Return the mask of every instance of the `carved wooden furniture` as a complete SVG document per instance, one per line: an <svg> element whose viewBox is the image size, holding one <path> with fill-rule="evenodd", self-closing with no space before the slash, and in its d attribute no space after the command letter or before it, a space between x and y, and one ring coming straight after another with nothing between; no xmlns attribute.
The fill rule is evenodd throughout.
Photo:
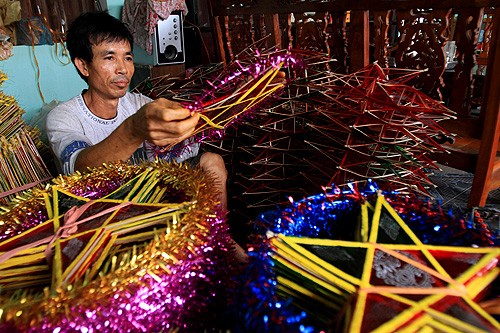
<svg viewBox="0 0 500 333"><path fill-rule="evenodd" d="M359 0L355 1L327 0L308 1L298 0L210 0L214 30L220 58L225 63L249 45L269 35L265 42L268 47L277 46L281 48L293 47L324 52L338 60L334 71L351 73L376 60L381 66L416 69L430 69L412 84L435 99L442 99L448 107L457 113L457 120L441 123L457 136L454 143L444 144L451 154L436 154L431 156L440 163L470 172L475 174L469 200L469 206L484 206L490 191L500 187L500 159L497 155L500 129L500 44L498 31L500 24L500 2L488 0L447 0L430 2L421 0L403 1L381 0L377 1ZM453 71L446 71L447 63L443 47L448 40L454 40L456 47L456 65ZM482 93L477 92L479 80L474 75L477 68L476 52L482 52L479 58L480 65L487 65L486 77L481 81ZM487 27L483 26L485 35L478 49L478 39L485 10L491 23ZM481 107L479 116L472 114L474 95L480 101Z"/></svg>

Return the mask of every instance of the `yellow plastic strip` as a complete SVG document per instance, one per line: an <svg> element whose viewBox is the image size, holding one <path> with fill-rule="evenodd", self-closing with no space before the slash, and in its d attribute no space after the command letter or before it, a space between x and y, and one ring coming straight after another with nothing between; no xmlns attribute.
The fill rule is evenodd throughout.
<svg viewBox="0 0 500 333"><path fill-rule="evenodd" d="M278 285L283 285L292 290L303 295L315 300L315 301L319 302L325 306L332 308L337 310L340 309L339 305L332 301L315 293L308 289L303 287L300 285L290 280L280 276L278 276L277 279Z"/></svg>
<svg viewBox="0 0 500 333"><path fill-rule="evenodd" d="M355 333L356 332L361 332L362 325L363 319L365 312L366 301L367 297L367 293L366 293L362 291L358 293L357 298L357 302L356 302L352 318L350 323L349 332Z"/></svg>
<svg viewBox="0 0 500 333"><path fill-rule="evenodd" d="M467 294L471 299L475 299L485 288L493 283L499 275L500 271L500 268L497 267L492 270L486 274L482 275L482 276L477 278L466 284L467 288Z"/></svg>
<svg viewBox="0 0 500 333"><path fill-rule="evenodd" d="M432 319L429 315L424 314L410 322L406 325L404 327L398 328L397 332L399 333L428 332L429 328L431 333L432 332L432 328L428 327L426 329L426 327Z"/></svg>
<svg viewBox="0 0 500 333"><path fill-rule="evenodd" d="M491 248L489 252L480 259L477 263L473 265L467 270L461 274L456 280L464 283L475 277L479 271L485 270L485 267L495 267L499 264L500 248Z"/></svg>
<svg viewBox="0 0 500 333"><path fill-rule="evenodd" d="M402 229L403 229L416 245L421 246L421 250L426 258L442 276L447 276L445 277L450 278L449 274L446 271L438 262L429 252L425 246L420 240L399 216L385 199L382 195L377 198L377 204L380 199L383 206L388 210L391 215L397 222Z"/></svg>
<svg viewBox="0 0 500 333"><path fill-rule="evenodd" d="M346 298L348 295L345 291L337 288L333 285L330 283L326 282L323 280L314 275L309 273L306 271L301 271L300 274L305 278L325 289L329 291L334 295L338 295L340 297ZM288 263L282 258L275 258L276 261L283 265L285 265Z"/></svg>
<svg viewBox="0 0 500 333"><path fill-rule="evenodd" d="M384 294L388 293L408 295L436 294L443 295L456 296L461 297L465 293L448 287L423 288L413 287L415 288L403 287L381 286L373 286L369 287L362 288L363 291L370 293Z"/></svg>
<svg viewBox="0 0 500 333"><path fill-rule="evenodd" d="M338 280L337 276L341 278L340 285L344 287L348 290L354 292L356 288L352 285L360 285L360 279L346 273L338 268L327 262L323 260L299 245L300 243L300 237L298 244L294 242L294 239L288 237L281 234L277 236L281 240L288 246L292 248L299 257L296 257L300 260L301 256L308 262L312 264L307 267L311 267L313 269L318 269L318 273L319 272L328 276L334 277ZM278 246L280 242L276 242L274 238L272 244ZM320 242L315 242L314 245L322 245L320 240L316 240ZM285 250L287 250L281 246L279 247ZM314 263L312 259L312 258L315 258Z"/></svg>
<svg viewBox="0 0 500 333"><path fill-rule="evenodd" d="M369 227L368 223L369 219L368 208L369 208L366 202L361 206L361 217L359 234L361 237L360 241L363 242L367 242L369 234L368 235Z"/></svg>

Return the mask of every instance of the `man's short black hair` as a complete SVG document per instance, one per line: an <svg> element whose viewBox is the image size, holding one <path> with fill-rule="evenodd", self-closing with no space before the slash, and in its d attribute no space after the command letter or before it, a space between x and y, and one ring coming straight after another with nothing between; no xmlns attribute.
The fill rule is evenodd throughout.
<svg viewBox="0 0 500 333"><path fill-rule="evenodd" d="M85 12L77 17L70 25L66 37L66 43L72 62L74 63L75 58L80 58L90 63L93 58L92 45L97 45L103 42L128 41L133 51L133 37L130 31L125 24L118 19L112 16L106 11ZM87 79L79 73L85 81Z"/></svg>

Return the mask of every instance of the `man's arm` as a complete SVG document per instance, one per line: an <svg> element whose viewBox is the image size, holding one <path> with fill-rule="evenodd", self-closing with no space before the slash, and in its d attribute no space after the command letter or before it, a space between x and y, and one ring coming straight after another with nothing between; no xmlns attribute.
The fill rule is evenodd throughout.
<svg viewBox="0 0 500 333"><path fill-rule="evenodd" d="M79 153L75 163L75 170L83 171L88 167L93 167L98 166L105 162L116 161L124 161L130 158L139 146L146 140L151 142L156 145L161 146L178 143L191 136L199 119L199 114L192 114L189 110L184 108L178 103L161 98L145 105L116 128L108 137L97 144L84 149Z"/></svg>

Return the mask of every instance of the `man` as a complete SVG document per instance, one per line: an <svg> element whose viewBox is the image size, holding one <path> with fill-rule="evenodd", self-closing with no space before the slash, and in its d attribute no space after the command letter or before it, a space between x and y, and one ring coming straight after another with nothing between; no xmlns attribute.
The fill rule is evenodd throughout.
<svg viewBox="0 0 500 333"><path fill-rule="evenodd" d="M122 22L105 12L91 12L83 14L72 23L67 34L67 46L71 59L79 74L88 83L88 89L72 99L55 107L48 115L46 125L47 133L51 146L61 165L62 172L68 174L78 170L82 171L109 161L130 160L136 161L153 158L151 146L164 146L181 142L190 137L199 119L199 115L191 112L177 103L161 98L153 101L145 96L128 92L129 84L134 72L133 53L133 38L130 32ZM221 198L225 196L226 170L222 159L218 154L204 153L198 159L201 167L215 174L217 181L221 183ZM183 141L186 147L176 161L181 162L190 158L196 160L200 145ZM223 198L223 208L227 207Z"/></svg>
<svg viewBox="0 0 500 333"><path fill-rule="evenodd" d="M60 162L63 173L68 174L78 170L82 171L109 161L130 160L134 162L153 158L151 147L158 146L165 146L182 142L185 147L180 155L174 159L178 162L198 163L201 168L214 176L220 197L222 209L227 210L226 188L227 172L222 158L217 154L208 152L198 155L200 145L189 140L199 119L199 115L191 112L177 103L161 98L154 101L143 95L131 93L127 90L134 72L133 53L133 38L130 32L122 22L105 12L89 12L81 15L73 21L67 33L67 46L71 59L79 74L88 83L88 88L79 95L57 106L48 114L46 124L47 134L52 150ZM243 255L241 248L238 254Z"/></svg>

